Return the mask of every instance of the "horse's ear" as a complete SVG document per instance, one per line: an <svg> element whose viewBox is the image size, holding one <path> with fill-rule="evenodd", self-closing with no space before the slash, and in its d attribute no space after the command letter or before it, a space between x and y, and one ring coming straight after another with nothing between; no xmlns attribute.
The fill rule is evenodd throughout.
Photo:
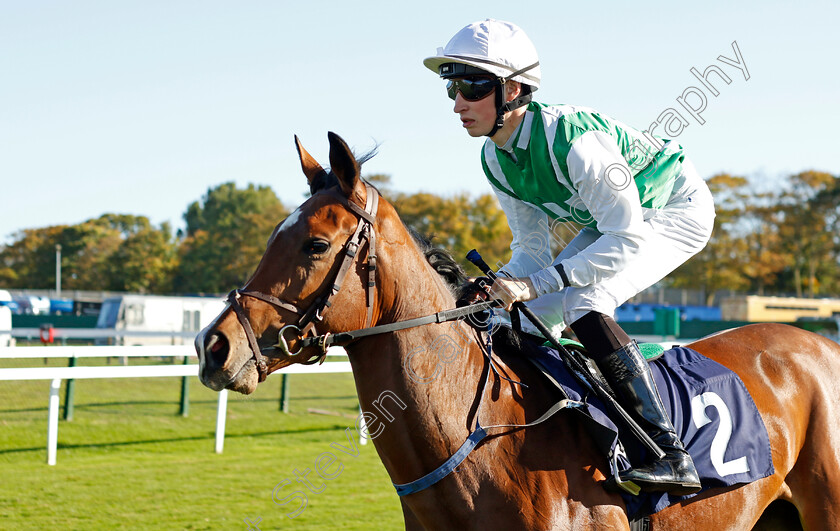
<svg viewBox="0 0 840 531"><path fill-rule="evenodd" d="M297 136L295 134L295 141L303 172L306 176L310 186L310 193L314 194L319 189L325 185L327 176L326 172L318 162L304 149Z"/></svg>
<svg viewBox="0 0 840 531"><path fill-rule="evenodd" d="M342 138L334 133L329 132L328 136L330 144L330 159L331 171L336 175L340 187L345 196L352 199L353 193L356 192L357 200L361 200L362 204L365 196L364 187L360 178L360 166L349 147Z"/></svg>

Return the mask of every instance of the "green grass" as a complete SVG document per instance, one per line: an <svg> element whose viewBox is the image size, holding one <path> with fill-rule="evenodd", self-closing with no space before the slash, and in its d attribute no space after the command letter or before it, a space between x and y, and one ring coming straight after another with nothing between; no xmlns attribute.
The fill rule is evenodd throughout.
<svg viewBox="0 0 840 531"><path fill-rule="evenodd" d="M246 518L258 523L259 529L402 529L402 519L398 499L371 443L360 447L354 426L359 407L351 374L290 375L291 401L290 414L279 412L280 378L274 375L250 397L230 393L224 453L213 453L217 395L191 377L189 417L178 416L181 378L77 380L74 417L71 422L60 421L56 467L46 465L46 435L49 382L0 382L0 529L132 529L247 530ZM297 490L308 495L308 507L293 520L285 516L299 507L295 499L283 507L275 503L271 493L278 483L308 468L311 484L324 490L314 494L298 481L281 489L279 500ZM315 460L328 450L339 458L342 468L337 478L326 482L317 476ZM347 446L347 427L355 440L358 456L347 455L329 445L333 443ZM42 366L42 360L15 361L3 366ZM335 415L310 414L309 408L332 411ZM340 464L335 463L325 471L336 475ZM66 361L54 360L49 365L66 365Z"/></svg>

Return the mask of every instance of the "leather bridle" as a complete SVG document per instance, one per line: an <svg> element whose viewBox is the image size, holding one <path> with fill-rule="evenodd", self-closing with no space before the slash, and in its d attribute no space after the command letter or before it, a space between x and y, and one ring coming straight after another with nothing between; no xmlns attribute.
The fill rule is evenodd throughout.
<svg viewBox="0 0 840 531"><path fill-rule="evenodd" d="M299 309L296 305L267 294L257 291L238 289L231 291L227 299L246 335L259 377L259 382L264 381L268 373L268 367L246 313L240 301L244 297L254 298L299 316L297 323L284 326L279 333L277 343L271 347L288 356L297 355L303 347L294 353L290 353L285 335L288 330L295 332L299 340L312 331L316 337L324 339L320 343L321 353L312 356L302 364L324 363L328 334L318 336L315 330L316 323L322 322L324 312L331 306L331 302L341 288L343 282L364 242L368 242L367 264L368 280L366 286L366 301L367 311L365 328L369 327L372 320L375 289L376 255L376 237L374 228L379 202L379 192L365 181L367 196L364 209L343 196L339 196L341 203L358 217L357 227L342 249L344 256L341 265L328 290L322 294L305 310Z"/></svg>

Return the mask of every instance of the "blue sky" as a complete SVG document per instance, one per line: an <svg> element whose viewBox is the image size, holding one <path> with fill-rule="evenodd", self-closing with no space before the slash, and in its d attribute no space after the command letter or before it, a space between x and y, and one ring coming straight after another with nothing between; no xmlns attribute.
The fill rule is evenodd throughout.
<svg viewBox="0 0 840 531"><path fill-rule="evenodd" d="M680 110L690 123L678 137L704 178L721 171L751 176L771 187L784 175L812 168L840 174L838 42L834 25L840 17L840 2L755 2L651 3L531 1L524 10L512 2L274 1L0 1L0 244L20 229L75 223L109 212L146 215L156 224L167 221L180 228L187 205L221 182L269 184L289 207L298 205L306 189L292 141L296 133L315 157L327 163L327 130L336 132L361 153L379 143L379 155L365 165L364 173L390 173L394 189L445 194L466 191L477 195L489 191L479 167L480 142L463 132L440 81L421 63L465 24L488 17L509 20L522 27L538 47L544 81L536 100L588 106L644 130L668 107ZM712 63L721 67L732 83L715 82L720 95L709 95L701 126L675 101L689 86L701 86L689 69L703 71ZM750 77L718 60L719 56L735 58L731 42L736 40Z"/></svg>

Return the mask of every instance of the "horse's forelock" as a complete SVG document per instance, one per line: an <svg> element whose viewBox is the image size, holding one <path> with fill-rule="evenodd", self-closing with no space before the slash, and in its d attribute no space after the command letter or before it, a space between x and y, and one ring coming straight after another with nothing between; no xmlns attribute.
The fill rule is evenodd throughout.
<svg viewBox="0 0 840 531"><path fill-rule="evenodd" d="M339 185L338 176L329 168L326 169L310 181L310 194L313 195L321 190L326 190ZM356 162L360 167L365 163L374 157L377 153L378 145L369 151L359 156L355 157Z"/></svg>
<svg viewBox="0 0 840 531"><path fill-rule="evenodd" d="M324 171L310 182L310 193L313 195L319 191L328 189L339 185L338 180L336 175L331 171Z"/></svg>

